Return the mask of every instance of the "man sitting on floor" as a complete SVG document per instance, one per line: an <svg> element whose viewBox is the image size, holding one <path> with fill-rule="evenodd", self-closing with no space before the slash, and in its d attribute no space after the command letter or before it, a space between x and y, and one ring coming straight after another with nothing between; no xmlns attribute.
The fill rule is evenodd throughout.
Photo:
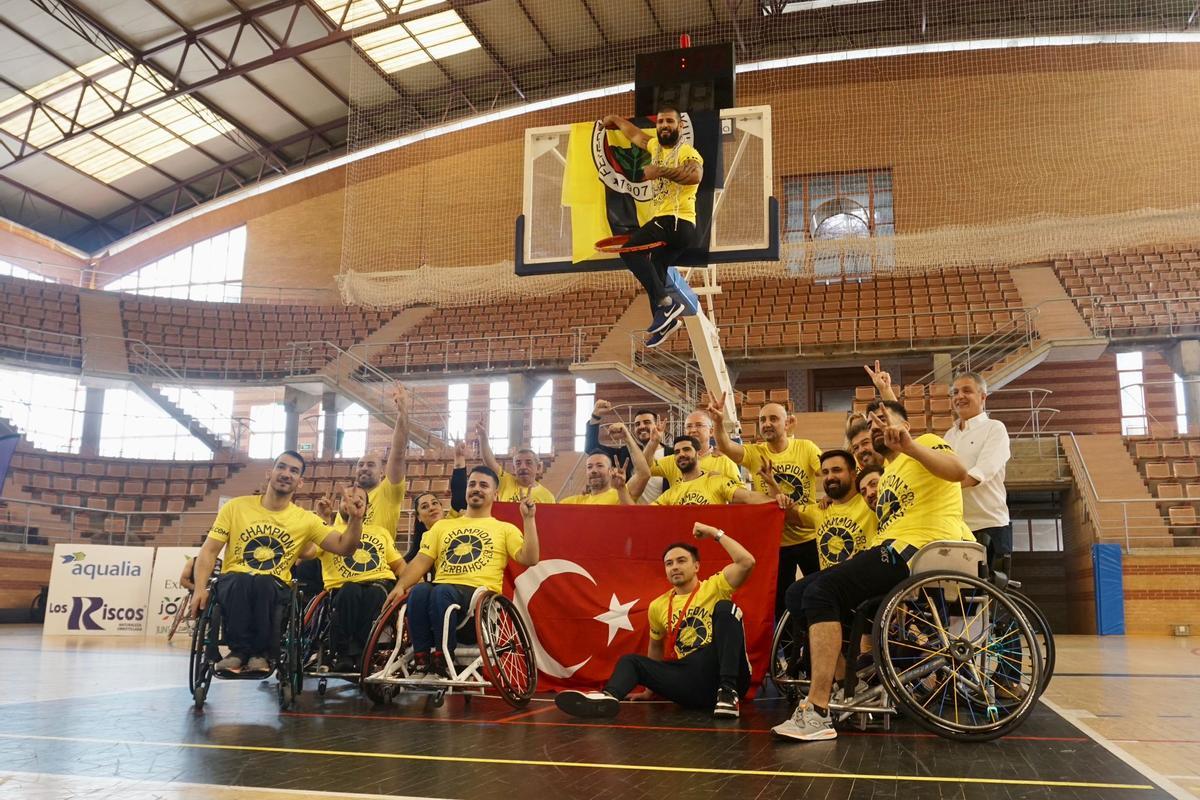
<svg viewBox="0 0 1200 800"><path fill-rule="evenodd" d="M692 532L697 539L711 538L721 544L734 562L705 580L699 580L699 552L695 546L681 542L670 545L663 554L664 567L672 588L649 605L650 642L647 655L629 654L622 656L602 692L562 691L555 698L556 705L564 712L579 717L611 717L617 714L620 702L638 685L688 708L713 708L715 717L736 718L739 714L739 698L750 686L750 669L739 608L731 601L732 593L747 580L756 563L752 553L716 527L697 522Z"/></svg>

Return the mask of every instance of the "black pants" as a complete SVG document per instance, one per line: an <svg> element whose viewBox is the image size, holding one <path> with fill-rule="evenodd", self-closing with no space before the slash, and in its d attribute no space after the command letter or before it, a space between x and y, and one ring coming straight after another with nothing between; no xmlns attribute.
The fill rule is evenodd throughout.
<svg viewBox="0 0 1200 800"><path fill-rule="evenodd" d="M245 660L258 655L272 661L279 648L280 629L283 611L289 599L290 590L273 575L225 572L218 578L216 590L220 613L223 621L224 637L231 654Z"/></svg>
<svg viewBox="0 0 1200 800"><path fill-rule="evenodd" d="M815 539L807 542L780 547L775 606L775 619L778 620L782 615L785 605L785 596L788 589L796 580L795 575L797 566L805 578L819 571L820 563L817 543Z"/></svg>
<svg viewBox="0 0 1200 800"><path fill-rule="evenodd" d="M1013 535L1011 523L1003 526L985 528L973 531L976 540L987 548L988 563L994 570L1005 556L1011 555Z"/></svg>
<svg viewBox="0 0 1200 800"><path fill-rule="evenodd" d="M652 314L656 311L661 301L666 295L667 271L686 248L692 245L695 234L695 226L692 222L672 216L659 216L650 220L630 236L627 246L646 244L659 241L666 242L663 246L648 250L621 254L621 258L628 268L642 284L646 291Z"/></svg>
<svg viewBox="0 0 1200 800"><path fill-rule="evenodd" d="M364 582L347 582L333 592L330 634L332 650L339 656L353 659L361 656L373 624L395 583L394 579Z"/></svg>
<svg viewBox="0 0 1200 800"><path fill-rule="evenodd" d="M712 616L713 638L711 642L677 661L659 661L644 655L628 654L620 659L604 690L621 700L639 684L672 701L689 708L711 709L715 705L717 689L723 686L735 689L743 695L750 685L750 667L745 647L745 637L740 610L728 599L715 604Z"/></svg>
<svg viewBox="0 0 1200 800"><path fill-rule="evenodd" d="M812 625L825 622L847 622L856 607L864 601L887 593L909 575L907 563L885 543L857 553L847 561L807 576L791 585L786 592L786 606L796 624L805 630Z"/></svg>

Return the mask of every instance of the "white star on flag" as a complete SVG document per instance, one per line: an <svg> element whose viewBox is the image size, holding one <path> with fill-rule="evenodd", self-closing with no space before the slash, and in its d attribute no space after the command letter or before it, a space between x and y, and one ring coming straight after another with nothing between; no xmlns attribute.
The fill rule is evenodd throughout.
<svg viewBox="0 0 1200 800"><path fill-rule="evenodd" d="M595 620L608 625L608 640L607 644L611 644L618 630L624 630L633 631L634 629L629 617L630 611L638 601L638 599L622 604L614 593L611 598L608 611L594 617Z"/></svg>

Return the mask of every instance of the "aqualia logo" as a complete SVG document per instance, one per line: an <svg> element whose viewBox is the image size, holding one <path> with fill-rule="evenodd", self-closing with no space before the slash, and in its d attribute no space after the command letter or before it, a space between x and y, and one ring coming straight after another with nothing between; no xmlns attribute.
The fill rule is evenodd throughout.
<svg viewBox="0 0 1200 800"><path fill-rule="evenodd" d="M142 567L127 560L112 564L79 563L77 558L71 570L71 575L84 576L91 580L101 577L139 577L142 573Z"/></svg>

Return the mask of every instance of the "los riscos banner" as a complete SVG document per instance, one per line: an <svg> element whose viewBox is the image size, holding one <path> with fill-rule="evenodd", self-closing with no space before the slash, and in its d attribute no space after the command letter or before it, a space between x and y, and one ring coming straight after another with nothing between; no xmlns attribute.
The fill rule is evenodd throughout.
<svg viewBox="0 0 1200 800"><path fill-rule="evenodd" d="M150 586L154 549L149 547L127 547L81 544L55 544L43 635L116 635L143 636L147 622L147 596Z"/></svg>
<svg viewBox="0 0 1200 800"><path fill-rule="evenodd" d="M190 558L195 558L200 551L200 547L158 547L156 551L147 607L148 615L146 634L150 636L166 637L181 604L187 601L188 591L180 585L179 580L184 567Z"/></svg>
<svg viewBox="0 0 1200 800"><path fill-rule="evenodd" d="M698 541L692 535L693 522L700 521L724 530L755 555L756 565L748 581L735 592L734 600L741 609L755 685L761 681L769 665L777 565L784 513L775 504L726 506L568 506L539 504L536 518L541 554L539 565L527 569L510 560L504 588L529 623L540 672L539 689L598 688L605 683L622 654L647 652L649 639L647 613L650 602L670 588L661 558L667 545L681 541L699 545L702 580L732 563L722 545L709 539ZM515 504L496 503L493 514L521 528L520 514Z"/></svg>

